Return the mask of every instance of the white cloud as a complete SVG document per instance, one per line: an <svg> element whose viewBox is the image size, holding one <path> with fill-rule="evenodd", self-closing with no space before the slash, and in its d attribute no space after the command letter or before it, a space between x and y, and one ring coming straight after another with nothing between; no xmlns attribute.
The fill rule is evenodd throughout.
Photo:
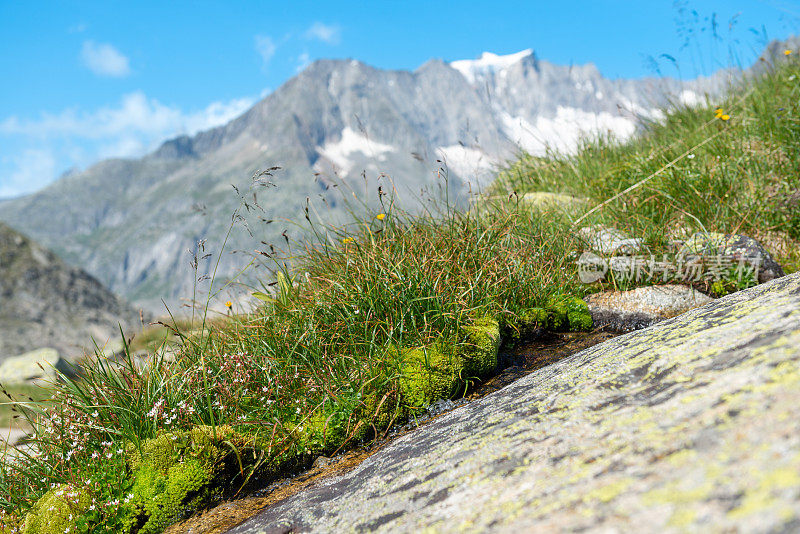
<svg viewBox="0 0 800 534"><path fill-rule="evenodd" d="M271 37L262 35L255 35L255 48L257 53L261 56L263 64L266 67L276 52L277 46Z"/></svg>
<svg viewBox="0 0 800 534"><path fill-rule="evenodd" d="M8 118L0 123L0 135L19 135L37 138L74 137L89 139L107 139L131 133L141 134L147 137L162 137L166 135L191 134L228 122L243 112L253 104L253 98L240 98L225 102L213 102L201 110L189 113L185 113L178 108L167 106L154 99L149 99L143 92L135 92L123 96L118 107L105 107L89 113L82 113L70 108L55 115L43 113L40 119L22 120L14 116Z"/></svg>
<svg viewBox="0 0 800 534"><path fill-rule="evenodd" d="M16 170L10 173L5 179L0 182L0 198L16 196L23 193L37 190L53 180L56 170L56 159L50 150L38 148L40 149L27 149L12 158L12 165Z"/></svg>
<svg viewBox="0 0 800 534"><path fill-rule="evenodd" d="M101 159L111 157L138 157L154 149L165 140L181 134L191 135L228 122L248 109L254 102L254 98L241 98L223 102L213 102L202 109L190 112L166 105L139 92L124 95L118 105L101 108L90 112L68 109L56 114L44 113L37 119L23 119L13 116L0 122L0 147L4 145L4 136L16 145L15 150L21 155L0 158L0 197L9 196L31 192L54 180L59 169L87 166ZM4 149L0 149L0 156L6 156Z"/></svg>
<svg viewBox="0 0 800 534"><path fill-rule="evenodd" d="M81 53L81 58L84 64L95 74L99 76L114 77L124 77L129 75L131 71L128 58L121 53L112 45L103 43L96 43L90 40L84 42Z"/></svg>
<svg viewBox="0 0 800 534"><path fill-rule="evenodd" d="M310 56L306 51L297 57L297 64L295 70L296 73L298 73L305 69L309 65L310 61Z"/></svg>
<svg viewBox="0 0 800 534"><path fill-rule="evenodd" d="M305 38L318 40L333 45L339 44L341 36L341 28L337 25L327 25L321 22L314 22L306 31L304 34Z"/></svg>

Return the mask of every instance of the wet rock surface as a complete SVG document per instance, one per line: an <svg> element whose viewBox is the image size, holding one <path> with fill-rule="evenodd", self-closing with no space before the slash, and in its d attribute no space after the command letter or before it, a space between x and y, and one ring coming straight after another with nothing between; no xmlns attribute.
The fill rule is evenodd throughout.
<svg viewBox="0 0 800 534"><path fill-rule="evenodd" d="M394 440L346 473L315 481L303 490L272 505L230 532L239 533L295 532L348 532L575 531L589 529L612 531L792 531L800 526L800 291L800 276L792 275L729 296L648 328L611 339L532 373L495 392L443 414L429 424Z"/></svg>

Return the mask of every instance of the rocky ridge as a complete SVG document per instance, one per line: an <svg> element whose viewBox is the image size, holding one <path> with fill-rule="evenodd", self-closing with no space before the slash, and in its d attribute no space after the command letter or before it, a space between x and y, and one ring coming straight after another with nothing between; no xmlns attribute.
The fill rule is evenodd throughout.
<svg viewBox="0 0 800 534"><path fill-rule="evenodd" d="M134 333L141 324L139 313L121 300L85 271L67 265L52 252L0 222L0 362L7 358L36 349L49 347L68 357L76 357L93 348L93 338L101 347L110 341L116 346L119 336L119 324L128 333Z"/></svg>

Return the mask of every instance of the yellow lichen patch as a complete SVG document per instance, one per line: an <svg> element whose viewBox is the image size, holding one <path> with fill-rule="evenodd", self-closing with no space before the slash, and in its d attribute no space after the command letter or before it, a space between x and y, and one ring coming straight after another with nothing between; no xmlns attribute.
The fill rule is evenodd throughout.
<svg viewBox="0 0 800 534"><path fill-rule="evenodd" d="M665 460L675 467L683 466L696 461L698 455L697 451L689 449L683 449L668 456Z"/></svg>
<svg viewBox="0 0 800 534"><path fill-rule="evenodd" d="M693 524L697 517L697 512L693 508L685 507L680 507L674 511L669 520L667 525L681 529L685 528Z"/></svg>
<svg viewBox="0 0 800 534"><path fill-rule="evenodd" d="M737 519L761 512L768 508L785 508L786 504L776 498L775 493L783 489L800 487L800 465L796 465L782 466L766 473L756 474L757 482L747 490L740 506L730 511L727 515L733 519Z"/></svg>
<svg viewBox="0 0 800 534"><path fill-rule="evenodd" d="M631 485L632 481L628 479L621 479L589 491L583 498L584 503L590 503L596 501L603 503L607 503L615 499L627 489Z"/></svg>
<svg viewBox="0 0 800 534"><path fill-rule="evenodd" d="M699 486L693 487L688 487L686 482L678 480L673 480L662 487L656 488L642 495L642 501L646 504L663 504L684 505L702 501L708 497L713 489L713 484L708 481Z"/></svg>

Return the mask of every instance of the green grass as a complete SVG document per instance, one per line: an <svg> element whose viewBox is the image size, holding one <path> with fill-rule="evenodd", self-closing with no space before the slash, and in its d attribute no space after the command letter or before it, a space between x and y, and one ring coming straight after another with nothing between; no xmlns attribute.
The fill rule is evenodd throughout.
<svg viewBox="0 0 800 534"><path fill-rule="evenodd" d="M545 191L565 193L588 199L590 208L598 208L580 221L580 226L594 223L609 224L631 235L645 237L655 252L670 238L684 238L698 231L742 233L762 241L778 255L778 261L795 271L800 265L796 243L800 235L800 132L798 128L800 88L796 58L780 56L777 67L743 90L733 91L727 98L700 109L679 108L670 112L663 124L649 124L647 133L621 146L611 140L588 143L576 156L534 157L526 154L501 172L488 193L492 195ZM723 109L728 121L717 117L716 106Z"/></svg>
<svg viewBox="0 0 800 534"><path fill-rule="evenodd" d="M291 270L277 251L263 251L277 261L274 291L258 293L265 304L254 313L206 323L192 336L179 331L181 357L140 368L130 361L121 368L98 357L80 380L58 385L53 399L40 404L32 422L37 425L37 453L3 465L0 474L0 510L9 529L29 513L28 525L40 524L45 502L59 522L73 515L82 530L153 532L220 497L234 495L253 480L265 481L309 464L316 454L330 454L380 434L392 424L412 417L437 398L458 396L492 371L499 341L513 342L536 328L565 329L587 328L586 309L579 297L599 288L580 285L574 262L583 245L575 235L578 226L603 222L645 239L654 252L698 230L746 233L765 242L789 271L798 269L800 130L800 69L793 57L720 104L731 118L717 119L713 109L673 109L662 124L650 124L643 135L623 145L606 139L586 144L576 156L523 157L502 172L489 194L513 197L509 202L480 203L464 212L444 203L419 216L409 215L383 196L380 210L366 213L345 229L311 225L316 239L292 250ZM561 192L589 200L570 209L537 211L513 199L528 191ZM136 342L151 348L167 333L151 331Z"/></svg>

